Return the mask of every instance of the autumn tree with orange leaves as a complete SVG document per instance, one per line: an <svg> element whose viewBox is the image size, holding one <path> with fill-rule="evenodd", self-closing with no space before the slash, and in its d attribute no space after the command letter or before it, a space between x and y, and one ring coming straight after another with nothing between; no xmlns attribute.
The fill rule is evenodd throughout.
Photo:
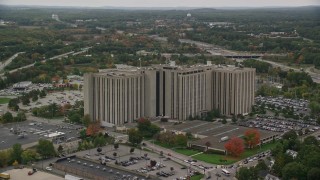
<svg viewBox="0 0 320 180"><path fill-rule="evenodd" d="M94 121L96 122L91 122L87 128L86 131L86 135L89 136L94 136L98 134L100 130L100 121Z"/></svg>
<svg viewBox="0 0 320 180"><path fill-rule="evenodd" d="M224 146L228 154L233 155L231 156L239 157L244 151L244 143L242 139L238 137L234 137L228 141Z"/></svg>
<svg viewBox="0 0 320 180"><path fill-rule="evenodd" d="M245 132L244 137L245 144L247 148L253 148L260 143L260 132L256 129L250 129Z"/></svg>

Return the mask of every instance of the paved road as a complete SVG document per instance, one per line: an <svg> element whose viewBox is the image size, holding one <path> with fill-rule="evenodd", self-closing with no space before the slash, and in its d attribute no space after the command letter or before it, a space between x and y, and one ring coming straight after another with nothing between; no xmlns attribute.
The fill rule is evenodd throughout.
<svg viewBox="0 0 320 180"><path fill-rule="evenodd" d="M93 47L84 47L86 48L82 48L82 50L77 52L73 51L72 51L62 54L52 57L48 59L43 60L40 62L46 62L48 60L52 60L60 58L65 57L71 54L74 55L80 54L85 52L89 50L89 49ZM36 64L34 63L18 68L14 69L10 71L9 72L9 73L13 73L19 70L24 69L31 67L32 67ZM3 77L5 73L1 73L3 74L0 74L0 77Z"/></svg>
<svg viewBox="0 0 320 180"><path fill-rule="evenodd" d="M259 59L257 59L255 60L266 62L274 66L279 67L285 70L289 70L291 69L295 71L302 71L299 69L295 68L285 65L271 61ZM312 78L315 83L320 83L320 74L316 73L310 71L310 69L306 69L305 72L307 72Z"/></svg>
<svg viewBox="0 0 320 180"><path fill-rule="evenodd" d="M9 64L17 57L18 57L19 54L22 54L26 52L19 52L15 54L9 58L5 61L1 63L0 67L0 71L1 71Z"/></svg>

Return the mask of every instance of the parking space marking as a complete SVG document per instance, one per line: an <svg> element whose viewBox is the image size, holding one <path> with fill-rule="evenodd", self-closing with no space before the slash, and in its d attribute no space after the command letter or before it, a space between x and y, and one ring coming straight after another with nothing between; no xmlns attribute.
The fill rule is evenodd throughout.
<svg viewBox="0 0 320 180"><path fill-rule="evenodd" d="M180 131L184 131L188 130L199 127L204 125L211 124L209 123L204 123L202 124L201 124L191 127L183 129Z"/></svg>
<svg viewBox="0 0 320 180"><path fill-rule="evenodd" d="M231 132L239 129L240 128L236 128L229 130L218 134L212 135L216 137L217 136L218 136Z"/></svg>
<svg viewBox="0 0 320 180"><path fill-rule="evenodd" d="M213 128L207 129L206 130L197 132L197 134L198 134L210 131L216 129L220 128L225 126L226 125L221 125Z"/></svg>

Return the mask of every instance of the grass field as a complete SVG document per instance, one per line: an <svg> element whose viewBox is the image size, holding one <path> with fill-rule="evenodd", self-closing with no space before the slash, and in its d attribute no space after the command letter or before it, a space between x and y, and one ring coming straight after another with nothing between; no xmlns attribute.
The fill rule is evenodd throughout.
<svg viewBox="0 0 320 180"><path fill-rule="evenodd" d="M263 145L261 148L258 147L254 149L246 150L245 151L241 156L237 158L229 156L214 154L200 154L192 157L195 159L203 161L208 163L220 165L227 165L232 164L236 162L246 158L252 156L256 154L273 148L274 146L275 148L276 143L271 143ZM227 160L227 162L220 162L220 158L221 159Z"/></svg>
<svg viewBox="0 0 320 180"><path fill-rule="evenodd" d="M178 149L173 149L174 151L184 155L189 156L199 153L199 151L189 149L185 149L177 148Z"/></svg>
<svg viewBox="0 0 320 180"><path fill-rule="evenodd" d="M254 155L261 152L272 149L274 146L275 148L276 143L270 143L263 145L261 148L259 147L252 149L246 149L244 153L241 156L236 158L234 157L224 155L214 154L205 154L205 153L192 156L193 159L200 160L209 163L219 165L229 165L246 158ZM160 143L159 141L154 141L154 144L170 149L178 153L188 156L190 156L202 152L200 151L178 147L173 147L169 145ZM228 160L225 162L220 162L220 160Z"/></svg>
<svg viewBox="0 0 320 180"><path fill-rule="evenodd" d="M199 180L203 178L205 176L202 174L198 175L196 175L191 177L190 180Z"/></svg>
<svg viewBox="0 0 320 180"><path fill-rule="evenodd" d="M0 104L5 104L7 103L12 99L8 98L0 98Z"/></svg>

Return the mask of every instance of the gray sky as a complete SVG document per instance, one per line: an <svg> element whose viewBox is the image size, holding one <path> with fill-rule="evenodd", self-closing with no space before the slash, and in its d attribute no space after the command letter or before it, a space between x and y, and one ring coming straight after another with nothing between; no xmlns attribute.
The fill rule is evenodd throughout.
<svg viewBox="0 0 320 180"><path fill-rule="evenodd" d="M13 5L36 5L59 6L80 6L91 7L108 6L131 7L252 7L275 6L299 6L316 5L320 5L320 0L0 0L0 4Z"/></svg>

